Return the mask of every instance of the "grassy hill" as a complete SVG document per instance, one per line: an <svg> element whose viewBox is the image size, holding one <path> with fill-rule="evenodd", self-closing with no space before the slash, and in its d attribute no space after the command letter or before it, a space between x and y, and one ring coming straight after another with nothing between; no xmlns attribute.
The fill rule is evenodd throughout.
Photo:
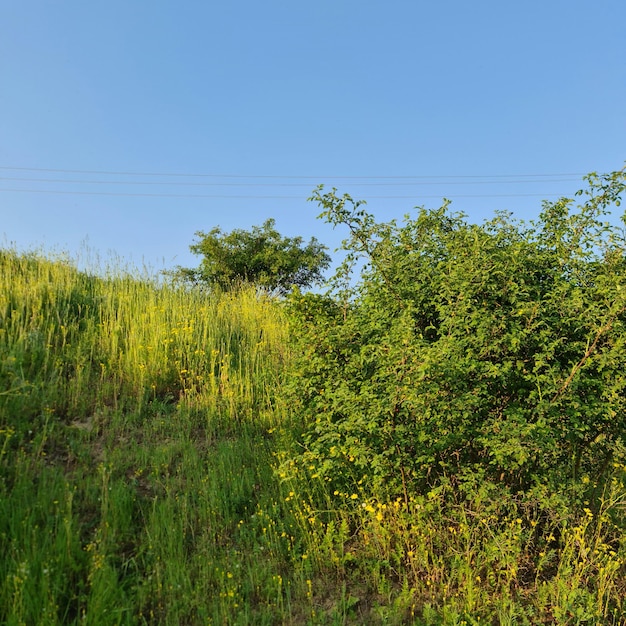
<svg viewBox="0 0 626 626"><path fill-rule="evenodd" d="M626 624L626 547L619 530L624 528L624 467L615 467L615 477L601 498L601 509L577 513L555 508L548 523L539 524L534 512L508 502L494 505L487 490L459 502L441 490L412 498L410 507L363 492L332 492L310 472L299 473L297 456L300 425L285 384L292 357L288 316L280 303L245 289L229 293L210 293L179 288L117 271L101 278L80 272L68 261L0 250L0 623L16 624Z"/></svg>

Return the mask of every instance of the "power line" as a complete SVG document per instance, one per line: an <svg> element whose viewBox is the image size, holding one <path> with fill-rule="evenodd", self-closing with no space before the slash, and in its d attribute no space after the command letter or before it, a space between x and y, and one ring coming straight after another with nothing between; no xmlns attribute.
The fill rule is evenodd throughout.
<svg viewBox="0 0 626 626"><path fill-rule="evenodd" d="M146 181L94 180L39 178L7 177L0 177L0 181L10 181L64 184L116 185L171 186L220 187L310 187L310 183L235 183L213 182L201 183L197 182L159 181ZM443 183L439 181L427 181L421 180L412 182L384 183L352 183L353 186L387 186L391 187L437 185L459 185L522 184L530 184L550 182L574 182L569 178L561 178L548 181L542 180L523 180L451 181Z"/></svg>
<svg viewBox="0 0 626 626"><path fill-rule="evenodd" d="M30 188L0 188L3 192L59 195L129 197L172 198L304 200L304 195L290 195L278 193L278 188L306 188L310 191L314 181L341 181L341 185L353 187L400 187L449 186L524 185L575 182L581 175L573 173L549 174L518 174L411 176L321 176L267 175L133 172L129 171L66 169L56 168L38 168L14 166L0 166L0 172L28 172L40 175L44 173L62 175L53 177L0 176L0 183L7 182L29 183ZM411 195L399 194L367 196L371 199L408 199L416 201L446 197L455 198L561 197L562 193L503 193L479 194L471 193L423 195L417 190ZM184 188L231 188L242 190L236 194L206 193L188 193ZM152 191L115 190L115 186L175 187L179 190L168 192ZM40 183L73 186L69 189L38 189ZM270 188L277 193L241 193L250 188ZM80 189L84 185L108 186L114 189L101 191ZM171 180L132 180L133 177L158 177ZM106 180L105 176L130 177L126 180ZM71 178L62 178L70 174L79 175ZM92 178L80 178L87 175Z"/></svg>
<svg viewBox="0 0 626 626"><path fill-rule="evenodd" d="M229 195L195 194L146 193L105 192L91 191L74 191L30 189L0 188L0 192L31 193L61 195L100 196L133 197L172 198L202 198L225 199L280 199L303 200L303 196L273 195ZM449 198L503 198L526 197L561 197L563 194L553 193L519 193L511 194L443 194ZM368 199L410 199L414 200L429 199L442 199L443 195L423 195L402 195L368 196Z"/></svg>
<svg viewBox="0 0 626 626"><path fill-rule="evenodd" d="M335 180L392 180L409 179L413 180L454 179L514 178L544 178L581 177L585 175L581 173L560 173L548 174L544 173L524 174L498 174L476 175L403 175L399 176L377 175L354 176L336 175L313 176L309 175L263 175L200 173L145 172L98 170L91 170L48 168L36 168L12 166L0 166L0 170L42 172L72 174L88 174L111 175L139 176L210 178L249 179L291 179L314 180L328 179Z"/></svg>

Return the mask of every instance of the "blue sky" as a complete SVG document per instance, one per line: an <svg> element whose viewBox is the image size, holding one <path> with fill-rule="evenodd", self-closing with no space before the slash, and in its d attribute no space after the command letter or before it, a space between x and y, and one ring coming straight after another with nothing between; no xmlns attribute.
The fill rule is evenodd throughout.
<svg viewBox="0 0 626 626"><path fill-rule="evenodd" d="M115 255L133 264L159 268L198 263L188 250L197 230L248 228L272 216L285 235L315 236L334 249L343 236L315 218L319 209L306 201L315 185L324 184L368 201L368 207L381 221L402 216L416 206L438 206L444 195L476 222L502 208L524 219L537 215L542 199L573 194L582 184L580 174L621 169L626 159L626 5L622 0L439 1L318 0L306 3L283 0L214 2L190 0L0 1L0 243L26 249L43 245L46 250Z"/></svg>

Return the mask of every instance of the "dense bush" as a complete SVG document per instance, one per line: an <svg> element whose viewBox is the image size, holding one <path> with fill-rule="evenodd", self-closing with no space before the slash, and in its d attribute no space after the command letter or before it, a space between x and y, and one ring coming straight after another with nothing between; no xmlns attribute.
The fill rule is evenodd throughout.
<svg viewBox="0 0 626 626"><path fill-rule="evenodd" d="M294 328L301 347L294 394L306 418L303 463L338 489L355 483L389 497L401 496L408 503L411 493L424 492L443 482L467 486L486 479L502 484L514 493L584 485L584 490L599 486L622 454L626 420L626 236L621 226L607 220L626 185L625 169L605 175L590 174L577 206L572 198L545 204L538 220L525 223L503 213L480 225L470 224L463 214L451 212L447 202L438 210L421 209L402 223L379 223L349 196L317 190L312 198L324 209L321 216L334 226L346 225L351 235L343 244L348 253L329 296L295 294L291 300ZM351 274L359 259L365 263L356 287Z"/></svg>

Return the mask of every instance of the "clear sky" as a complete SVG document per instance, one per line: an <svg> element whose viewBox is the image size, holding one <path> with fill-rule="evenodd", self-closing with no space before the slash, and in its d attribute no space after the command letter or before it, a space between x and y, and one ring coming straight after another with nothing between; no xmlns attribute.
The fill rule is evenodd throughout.
<svg viewBox="0 0 626 626"><path fill-rule="evenodd" d="M188 249L197 230L247 228L273 216L281 233L316 237L334 249L343 235L316 219L319 209L305 200L320 182L368 201L368 208L382 220L402 216L416 206L437 207L444 195L477 222L501 208L525 219L537 215L543 198L570 196L582 185L581 174L621 169L626 159L626 2L622 0L475 0L318 0L301 3L293 0L177 0L0 0L0 244L26 249L36 246L75 254L86 247L105 257L113 253L134 264L159 268L198 264Z"/></svg>

